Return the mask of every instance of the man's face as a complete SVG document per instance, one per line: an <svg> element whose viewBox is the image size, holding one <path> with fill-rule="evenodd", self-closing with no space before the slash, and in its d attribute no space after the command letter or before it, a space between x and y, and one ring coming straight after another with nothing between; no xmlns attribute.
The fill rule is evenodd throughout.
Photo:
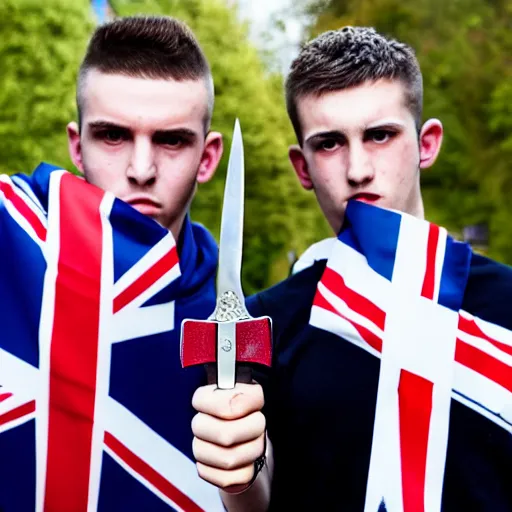
<svg viewBox="0 0 512 512"><path fill-rule="evenodd" d="M87 75L82 91L82 123L80 133L75 122L67 126L71 158L88 182L112 193L172 231L175 238L179 234L184 217L198 182L208 181L214 173L222 152L222 140L220 134L210 132L205 140L204 125L208 99L206 86L203 80L182 81L135 78L117 74L105 74L92 69Z"/></svg>
<svg viewBox="0 0 512 512"><path fill-rule="evenodd" d="M303 137L303 148L294 147L290 149L290 158L304 189L314 189L319 203L328 221L335 232L340 230L348 200L355 199L423 217L423 210L419 181L419 168L431 166L437 156L442 137L442 127L439 121L432 120L425 124L419 139L412 114L406 105L403 85L397 81L381 80L348 89L327 93L320 96L308 95L299 99L298 108Z"/></svg>

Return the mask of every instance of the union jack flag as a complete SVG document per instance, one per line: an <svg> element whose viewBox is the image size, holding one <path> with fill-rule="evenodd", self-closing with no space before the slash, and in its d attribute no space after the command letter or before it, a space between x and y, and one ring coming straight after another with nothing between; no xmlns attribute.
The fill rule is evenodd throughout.
<svg viewBox="0 0 512 512"><path fill-rule="evenodd" d="M453 240L444 229L411 216L357 202L350 202L347 209L345 227L331 246L326 268L317 289L310 320L312 325L336 334L381 359L376 411L365 507L365 511L416 512L441 510L441 505L451 403L452 398L473 409L512 434L512 331L475 317L461 309L469 271L471 252L468 245Z"/></svg>
<svg viewBox="0 0 512 512"><path fill-rule="evenodd" d="M206 318L214 308L215 294L216 245L206 230L185 220L180 250L184 262L179 262L176 244L171 234L121 201L65 171L42 164L30 178L0 176L0 508L3 512L158 511L178 510L190 512L223 510L217 489L198 478L191 450L192 393L203 381L203 369L181 369L179 357L179 326L183 317Z"/></svg>

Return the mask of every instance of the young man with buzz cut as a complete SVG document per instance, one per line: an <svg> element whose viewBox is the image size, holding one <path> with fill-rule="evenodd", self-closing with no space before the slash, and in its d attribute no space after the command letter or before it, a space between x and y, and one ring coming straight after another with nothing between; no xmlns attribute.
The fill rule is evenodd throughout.
<svg viewBox="0 0 512 512"><path fill-rule="evenodd" d="M193 399L197 413L193 425L199 474L222 489L228 510L415 511L511 511L512 495L509 479L512 472L512 272L509 268L471 251L467 245L448 238L446 231L425 221L419 174L434 164L442 144L443 128L439 119L422 120L422 75L412 48L365 27L347 27L322 34L304 46L292 64L286 83L286 106L299 143L288 154L302 187L313 192L337 239L322 245L323 255L315 254L314 262L282 283L247 300L253 316L267 315L273 317L274 341L273 366L268 375L259 377L261 385L237 385L234 390L220 391L208 386L199 388ZM254 461L263 455L265 431L268 464L255 476Z"/></svg>
<svg viewBox="0 0 512 512"><path fill-rule="evenodd" d="M223 150L221 134L210 130L214 101L213 81L208 61L188 26L174 18L138 16L118 19L96 28L80 68L77 90L79 120L67 126L70 156L84 179L43 163L29 176L0 177L0 373L0 509L6 512L41 511L63 512L104 511L224 510L217 489L198 477L192 452L192 395L206 381L203 368L181 369L179 349L181 321L185 318L205 319L214 310L217 245L208 230L190 220L188 210L198 184L212 179Z"/></svg>

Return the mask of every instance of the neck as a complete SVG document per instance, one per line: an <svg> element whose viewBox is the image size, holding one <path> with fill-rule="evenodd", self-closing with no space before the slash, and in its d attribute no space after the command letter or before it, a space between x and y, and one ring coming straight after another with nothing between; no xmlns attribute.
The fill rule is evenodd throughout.
<svg viewBox="0 0 512 512"><path fill-rule="evenodd" d="M410 213L414 216L420 219L424 220L425 218L424 207L422 198L420 196L419 200L416 205L416 206Z"/></svg>
<svg viewBox="0 0 512 512"><path fill-rule="evenodd" d="M186 212L185 212L169 226L167 228L172 234L177 245L181 233L186 215Z"/></svg>

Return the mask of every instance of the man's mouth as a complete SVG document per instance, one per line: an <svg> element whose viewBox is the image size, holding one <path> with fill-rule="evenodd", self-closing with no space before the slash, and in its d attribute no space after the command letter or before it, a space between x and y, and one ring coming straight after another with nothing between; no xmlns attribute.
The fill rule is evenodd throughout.
<svg viewBox="0 0 512 512"><path fill-rule="evenodd" d="M161 207L160 203L156 201L152 198L147 196L132 196L124 200L129 204L138 211L143 214L149 216L153 216L159 213Z"/></svg>
<svg viewBox="0 0 512 512"><path fill-rule="evenodd" d="M357 200L362 202L369 203L369 204L377 202L381 197L379 195L371 193L359 193L354 195L349 199Z"/></svg>

